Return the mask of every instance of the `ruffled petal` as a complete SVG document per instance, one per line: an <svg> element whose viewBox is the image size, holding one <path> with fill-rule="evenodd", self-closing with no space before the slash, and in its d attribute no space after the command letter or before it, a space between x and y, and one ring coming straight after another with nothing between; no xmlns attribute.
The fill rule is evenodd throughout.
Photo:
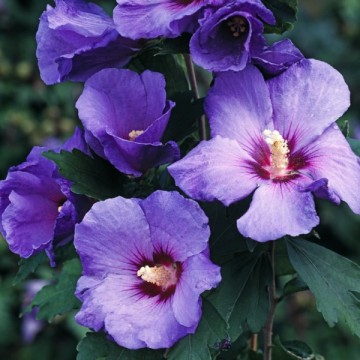
<svg viewBox="0 0 360 360"><path fill-rule="evenodd" d="M102 143L104 147L104 153L106 158L120 171L128 175L139 176L148 170L159 165L172 162L176 160L180 157L180 152L176 143L172 141L165 144L158 142L151 144L145 144L108 136L102 139Z"/></svg>
<svg viewBox="0 0 360 360"><path fill-rule="evenodd" d="M74 244L83 264L84 273L88 275L99 274L105 275L109 272L117 274L131 273L136 275L137 265L145 259L152 259L153 246L150 241L150 233L148 224L141 208L135 200L125 199L121 197L116 198L110 199L94 204L92 208L85 216L82 222L76 226Z"/></svg>
<svg viewBox="0 0 360 360"><path fill-rule="evenodd" d="M187 5L179 5L175 2L171 0L156 0L151 2L142 0L117 0L118 5L114 10L114 21L118 31L123 36L132 39L139 39L143 38L147 39L161 36L168 37L178 37L182 32L189 31L196 25L194 23L197 19L196 15L194 19L190 16L193 15L205 5L205 1L195 1L191 2Z"/></svg>
<svg viewBox="0 0 360 360"><path fill-rule="evenodd" d="M202 142L196 147L184 158L168 167L169 172L175 180L176 184L191 197L198 200L211 201L216 199L227 205L244 198L250 194L262 181L252 166L253 159L239 145L236 141L217 136L209 141Z"/></svg>
<svg viewBox="0 0 360 360"><path fill-rule="evenodd" d="M308 179L303 179L300 177L296 181L272 183L261 186L255 191L249 210L237 221L238 230L244 236L260 242L278 239L286 235L295 236L308 233L319 223L319 219L316 213L313 195L309 192L299 192L298 187L303 182L308 183Z"/></svg>
<svg viewBox="0 0 360 360"><path fill-rule="evenodd" d="M210 234L210 230L208 224L208 219L198 204L194 201L185 198L176 192L169 192L157 191L140 203L150 227L151 236L151 240L155 249L160 250L172 255L175 261L182 261L190 256L201 253L207 247Z"/></svg>
<svg viewBox="0 0 360 360"><path fill-rule="evenodd" d="M184 327L177 322L173 313L170 301L164 302L159 302L157 296L151 298L136 296L132 287L133 281L132 277L109 274L100 284L88 290L84 297L84 302L82 308L76 316L76 320L81 324L92 328L98 330L102 328L120 345L132 349L147 347L155 349L171 347L180 338L195 331L195 327Z"/></svg>
<svg viewBox="0 0 360 360"><path fill-rule="evenodd" d="M350 103L350 97L349 90L341 74L329 65L321 61L304 59L290 67L287 71L272 79L267 82L269 89L274 111L274 128L279 131L286 140L292 144L291 152L293 152L312 142L320 135L346 111Z"/></svg>
<svg viewBox="0 0 360 360"><path fill-rule="evenodd" d="M205 110L210 122L212 136L219 135L227 138L234 139L244 148L248 148L253 138L258 138L266 128L272 128L272 106L268 89L261 73L256 67L250 65L240 72L232 72L232 71L221 73L216 77L214 86L209 92L205 102Z"/></svg>
<svg viewBox="0 0 360 360"><path fill-rule="evenodd" d="M331 192L334 192L336 196L347 203L354 213L360 214L360 170L359 159L352 151L348 143L336 125L334 125L326 130L317 140L306 147L302 150L309 156L309 164L306 169L312 178L317 179L324 178L328 179L328 186Z"/></svg>
<svg viewBox="0 0 360 360"><path fill-rule="evenodd" d="M145 130L158 118L162 116L166 101L165 84L164 78L161 74L147 71L140 75L130 70L105 69L93 75L86 83L84 90L77 102L76 106L79 112L79 116L83 123L85 128L98 138L105 133L107 129L114 135L125 139L129 139L129 133L134 130Z"/></svg>
<svg viewBox="0 0 360 360"><path fill-rule="evenodd" d="M58 214L58 204L50 200L39 195L34 194L20 195L13 191L9 196L10 203L6 208L2 217L2 223L8 244L11 251L25 258L30 257L33 253L43 249L53 240L56 221Z"/></svg>
<svg viewBox="0 0 360 360"><path fill-rule="evenodd" d="M201 316L201 299L200 294L206 290L216 287L221 280L220 268L212 263L207 256L201 254L201 255L190 257L183 265L183 271L182 276L177 285L175 293L172 299L172 307L177 321L181 324L188 327L196 325L199 321Z"/></svg>

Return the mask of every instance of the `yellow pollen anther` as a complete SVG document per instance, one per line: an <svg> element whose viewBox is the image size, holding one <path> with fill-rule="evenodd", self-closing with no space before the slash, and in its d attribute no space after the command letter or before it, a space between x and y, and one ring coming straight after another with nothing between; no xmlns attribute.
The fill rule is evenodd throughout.
<svg viewBox="0 0 360 360"><path fill-rule="evenodd" d="M176 275L176 265L174 264L170 268L163 265L158 265L153 267L149 267L148 265L141 267L137 272L137 276L141 277L145 281L156 285L165 288L169 287L168 286L176 284L177 280Z"/></svg>
<svg viewBox="0 0 360 360"><path fill-rule="evenodd" d="M285 170L286 170L289 162L288 157L289 150L287 142L277 130L272 131L267 129L263 131L265 137L265 141L269 144L271 155L272 177L280 176L286 174Z"/></svg>
<svg viewBox="0 0 360 360"><path fill-rule="evenodd" d="M235 37L239 37L241 34L246 32L248 27L247 22L245 18L241 16L234 16L227 21L227 24L233 34L231 34Z"/></svg>
<svg viewBox="0 0 360 360"><path fill-rule="evenodd" d="M144 133L144 131L142 130L133 130L128 134L129 138L130 141L134 141L138 136Z"/></svg>

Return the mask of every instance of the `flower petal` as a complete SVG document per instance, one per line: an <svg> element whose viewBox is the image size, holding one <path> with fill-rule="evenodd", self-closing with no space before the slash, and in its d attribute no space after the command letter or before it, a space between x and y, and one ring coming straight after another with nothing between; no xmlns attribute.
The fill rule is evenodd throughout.
<svg viewBox="0 0 360 360"><path fill-rule="evenodd" d="M32 194L21 195L12 190L9 196L10 203L5 210L2 217L2 223L8 244L11 251L25 258L30 257L36 251L44 248L53 240L56 221L58 214L58 204L38 194Z"/></svg>
<svg viewBox="0 0 360 360"><path fill-rule="evenodd" d="M230 71L222 73L216 76L215 83L212 89L210 90L205 102L205 110L210 122L212 136L219 135L226 138L235 139L244 148L249 147L252 138L257 138L267 128L272 128L272 107L269 92L262 75L258 69L249 64L242 72L234 72Z"/></svg>
<svg viewBox="0 0 360 360"><path fill-rule="evenodd" d="M353 212L360 214L360 170L359 159L352 151L348 143L336 125L326 130L317 140L303 149L309 156L309 165L307 169L312 178L317 179L324 178L328 179L328 186L330 190L334 192L337 197L348 203Z"/></svg>
<svg viewBox="0 0 360 360"><path fill-rule="evenodd" d="M298 184L294 182L283 182L260 186L255 192L249 209L237 222L238 230L243 236L248 237L260 242L278 239L286 235L296 236L308 233L319 223L319 219L316 213L313 195L309 192L300 192L297 190ZM308 183L308 179L304 179L304 183ZM299 184L303 181L300 177Z"/></svg>
<svg viewBox="0 0 360 360"><path fill-rule="evenodd" d="M168 254L172 254L175 261L182 261L190 256L201 253L207 247L210 234L208 223L208 219L198 204L194 201L185 198L176 192L169 192L157 191L140 203L150 227L151 236L151 240L156 250L163 250Z"/></svg>
<svg viewBox="0 0 360 360"><path fill-rule="evenodd" d="M196 147L183 159L169 166L168 170L174 179L177 185L190 196L195 199L208 201L219 200L226 205L228 205L249 195L257 186L262 181L249 165L253 160L239 145L236 141L217 136L209 141L202 142Z"/></svg>
<svg viewBox="0 0 360 360"><path fill-rule="evenodd" d="M267 82L269 89L274 111L274 126L292 146L291 151L293 152L310 143L325 131L326 128L337 120L347 109L350 103L350 97L349 90L341 74L329 65L321 61L304 59L290 67L287 71L272 79Z"/></svg>
<svg viewBox="0 0 360 360"><path fill-rule="evenodd" d="M89 289L82 307L75 319L81 324L98 330L104 327L106 332L120 345L132 349L147 347L155 349L171 347L180 338L195 331L195 326L189 328L181 325L176 320L172 311L171 302L159 302L157 297L141 297L134 295L134 290L130 288L133 282L132 279L126 276L108 274L101 284Z"/></svg>
<svg viewBox="0 0 360 360"><path fill-rule="evenodd" d="M181 279L176 286L176 290L172 300L172 306L176 319L181 324L188 327L196 325L199 321L201 316L201 301L200 294L204 291L216 287L221 280L220 268L212 263L207 256L201 255L189 258L183 265L183 271Z"/></svg>
<svg viewBox="0 0 360 360"><path fill-rule="evenodd" d="M165 105L166 98L164 77L158 73L146 71L140 75L130 70L105 69L93 75L85 84L85 89L76 104L80 118L83 123L85 128L98 138L105 133L107 128L111 129L111 133L128 140L129 134L132 130L146 130L152 123L156 119L162 116Z"/></svg>
<svg viewBox="0 0 360 360"><path fill-rule="evenodd" d="M109 272L121 274L128 273L135 274L138 269L136 265L144 259L152 259L152 255L153 247L150 241L149 227L142 210L136 200L128 199L118 197L94 204L92 208L85 216L82 222L76 226L74 243L82 261L84 273L88 275L99 274L105 275Z"/></svg>
<svg viewBox="0 0 360 360"><path fill-rule="evenodd" d="M182 32L189 31L194 27L193 23L197 19L192 20L191 15L195 14L200 8L204 6L205 1L194 1L185 6L176 4L176 1L168 0L154 0L149 3L149 1L139 0L117 0L118 5L114 10L114 21L118 31L123 36L132 39L139 39L143 38L147 39L161 36L168 37L178 37Z"/></svg>

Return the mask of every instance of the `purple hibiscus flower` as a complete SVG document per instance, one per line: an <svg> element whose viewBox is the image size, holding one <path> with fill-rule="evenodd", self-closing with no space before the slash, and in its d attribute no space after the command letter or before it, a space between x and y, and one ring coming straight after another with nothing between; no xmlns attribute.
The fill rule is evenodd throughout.
<svg viewBox="0 0 360 360"><path fill-rule="evenodd" d="M243 1L233 1L215 11L208 9L205 13L205 17L200 21L201 25L191 38L190 45L190 49L194 62L206 69L213 71L221 71L232 70L236 71L243 70L250 61L253 56L258 55L263 51L265 44L265 40L263 36L264 25L262 21L271 24L275 24L275 19L271 11L266 8L260 0L245 0Z"/></svg>
<svg viewBox="0 0 360 360"><path fill-rule="evenodd" d="M198 20L201 15L201 9L208 5L219 6L227 2L223 0L131 0L117 0L118 5L114 11L114 21L118 30L121 35L132 39L149 38L155 38L160 36L169 37L176 37L180 35L184 32L188 32L192 33L198 26Z"/></svg>
<svg viewBox="0 0 360 360"><path fill-rule="evenodd" d="M83 267L83 276L78 280L77 295L84 305L76 316L77 322L98 331L103 329L120 345L133 349L145 347L154 348L169 348L182 337L195 331L201 316L201 293L214 287L221 281L220 268L212 263L209 259L208 239L210 233L207 218L197 203L174 192L157 191L144 200L116 198L96 203L75 230L75 246L80 256Z"/></svg>
<svg viewBox="0 0 360 360"><path fill-rule="evenodd" d="M23 314L21 326L22 339L24 343L28 344L32 343L37 335L44 327L46 323L42 320L37 320L36 317L38 313L38 308L34 307L30 312L26 312ZM25 282L25 291L22 303L22 308L24 309L29 306L32 301L37 293L45 286L49 284L49 281L36 279Z"/></svg>
<svg viewBox="0 0 360 360"><path fill-rule="evenodd" d="M139 48L139 43L119 36L112 19L98 6L92 3L87 3L81 0L55 0L56 5L55 9L48 5L47 10L41 15L39 27L36 37L37 41L37 56L41 77L46 84L53 84L67 80L84 81L90 76L103 68L116 67L121 67L128 63L132 56Z"/></svg>
<svg viewBox="0 0 360 360"><path fill-rule="evenodd" d="M314 60L302 60L277 77L265 81L259 71L251 64L242 72L225 72L218 75L206 101L205 107L210 123L213 139L203 142L183 159L169 167L169 171L176 181L177 185L193 198L208 201L217 199L227 205L244 198L254 192L249 210L238 220L237 225L241 234L261 242L276 239L288 234L292 236L307 233L319 223L312 193L337 204L343 199L355 213L360 214L360 164L334 121L349 107L349 90L342 77L335 69L325 63Z"/></svg>
<svg viewBox="0 0 360 360"><path fill-rule="evenodd" d="M80 220L84 213L87 202L81 197L70 192L70 182L60 176L55 164L41 155L49 149L42 147L34 147L28 156L25 162L10 169L5 180L0 181L0 231L9 245L10 250L25 259L42 250L46 250L53 265L53 241L58 242L66 241L68 237L72 235L75 223ZM77 128L75 134L64 144L63 149L68 150L76 148L85 152L87 151L82 132Z"/></svg>
<svg viewBox="0 0 360 360"><path fill-rule="evenodd" d="M170 113L175 103L166 100L165 83L164 77L160 74L146 71L140 75L129 70L104 69L91 77L85 84L84 90L76 104L80 117L85 129L85 135L88 143L98 155L107 159L121 172L135 176L139 176L150 168L179 159L179 150L175 142L169 142L164 145L160 142L170 117Z"/></svg>

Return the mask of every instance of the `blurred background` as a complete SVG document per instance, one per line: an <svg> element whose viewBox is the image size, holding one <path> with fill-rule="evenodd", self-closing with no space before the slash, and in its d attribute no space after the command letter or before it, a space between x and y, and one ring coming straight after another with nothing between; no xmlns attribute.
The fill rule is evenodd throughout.
<svg viewBox="0 0 360 360"><path fill-rule="evenodd" d="M45 86L40 78L35 55L36 47L35 36L40 15L46 9L47 0L0 0L0 179L5 178L8 168L23 161L33 145L54 144L61 142L71 134L77 121L75 103L82 89L80 84L67 83L54 86ZM76 345L85 331L75 324L72 316L57 317L52 324L38 323L34 321L35 314L19 317L23 307L30 301L32 294L45 283L33 280L50 278L52 272L46 267L40 267L25 285L11 285L18 268L18 257L10 253L5 242L0 237L0 359L9 360L68 360L76 358ZM326 61L342 73L352 91L352 106L343 118L350 122L351 137L360 137L360 0L299 0L299 19L291 32L286 33L306 56ZM309 293L301 292L279 306L276 319L275 330L285 340L299 339L309 344L315 351L330 360L344 359L355 360L360 359L360 340L352 336L342 323L330 329L316 310L315 301ZM360 220L344 204L338 207L319 201L317 205L322 222L317 229L323 244L360 264ZM115 0L96 3L105 4L109 10L115 5ZM271 35L271 41L279 38Z"/></svg>

